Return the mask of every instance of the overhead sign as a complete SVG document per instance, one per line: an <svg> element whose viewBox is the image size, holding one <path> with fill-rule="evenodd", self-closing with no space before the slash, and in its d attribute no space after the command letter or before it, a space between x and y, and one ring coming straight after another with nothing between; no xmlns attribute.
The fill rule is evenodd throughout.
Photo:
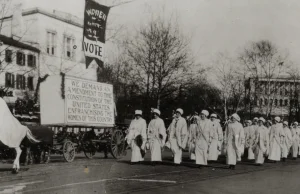
<svg viewBox="0 0 300 194"><path fill-rule="evenodd" d="M105 40L105 35L107 18L110 8L99 4L96 2L92 0L86 0L84 16L84 21L83 44L83 49L85 54L86 62L86 68L88 68L89 64L94 60L96 61L99 66L103 66L103 59Z"/></svg>
<svg viewBox="0 0 300 194"><path fill-rule="evenodd" d="M65 120L67 124L75 125L106 126L114 126L114 109L113 90L113 86L109 84L102 83L89 81L71 77L65 77Z"/></svg>

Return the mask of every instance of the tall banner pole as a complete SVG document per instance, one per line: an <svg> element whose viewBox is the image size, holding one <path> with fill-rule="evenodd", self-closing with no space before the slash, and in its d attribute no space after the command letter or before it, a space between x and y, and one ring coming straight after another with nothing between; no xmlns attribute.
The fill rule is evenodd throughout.
<svg viewBox="0 0 300 194"><path fill-rule="evenodd" d="M105 36L107 19L110 8L110 7L105 6L98 3L92 0L86 0L85 4L84 17L83 43L83 48L85 56L86 62L86 68L89 68L88 67L93 60L95 60L98 65L98 66L103 67L104 63L104 55L103 57L105 46Z"/></svg>

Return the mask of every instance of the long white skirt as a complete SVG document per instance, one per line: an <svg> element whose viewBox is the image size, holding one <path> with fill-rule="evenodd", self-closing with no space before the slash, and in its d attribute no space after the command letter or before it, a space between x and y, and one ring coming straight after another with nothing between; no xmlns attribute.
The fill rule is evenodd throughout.
<svg viewBox="0 0 300 194"><path fill-rule="evenodd" d="M287 157L289 153L290 147L288 145L284 144L283 145L281 156L283 158L287 158Z"/></svg>
<svg viewBox="0 0 300 194"><path fill-rule="evenodd" d="M264 157L264 153L258 146L255 151L255 163L258 164L263 164L265 159Z"/></svg>
<svg viewBox="0 0 300 194"><path fill-rule="evenodd" d="M268 159L271 160L276 161L280 161L281 153L281 148L280 146L274 138L274 141L270 143L270 151Z"/></svg>
<svg viewBox="0 0 300 194"><path fill-rule="evenodd" d="M182 160L182 149L178 146L177 139L173 138L170 138L169 142L170 140L171 149L173 153L174 157L174 163L176 164L180 164Z"/></svg>
<svg viewBox="0 0 300 194"><path fill-rule="evenodd" d="M131 158L131 162L137 162L144 161L144 157L143 159L140 151L140 149L136 144L134 140L131 142L132 155Z"/></svg>
<svg viewBox="0 0 300 194"><path fill-rule="evenodd" d="M155 139L150 140L150 145L151 157L151 161L162 161L161 150L161 146L158 139L154 138Z"/></svg>
<svg viewBox="0 0 300 194"><path fill-rule="evenodd" d="M255 158L255 157L252 147L247 148L248 150L248 160L254 160Z"/></svg>
<svg viewBox="0 0 300 194"><path fill-rule="evenodd" d="M195 154L196 158L196 164L201 165L207 165L208 155L208 145L204 139L198 139L200 140L196 140Z"/></svg>
<svg viewBox="0 0 300 194"><path fill-rule="evenodd" d="M292 157L296 158L298 155L298 149L299 145L298 141L294 141L292 147Z"/></svg>
<svg viewBox="0 0 300 194"><path fill-rule="evenodd" d="M227 155L226 161L228 165L236 165L237 161L240 161L241 160L241 156L238 152L233 145L233 142L229 142L226 149L226 157Z"/></svg>
<svg viewBox="0 0 300 194"><path fill-rule="evenodd" d="M211 161L217 161L218 159L219 154L218 145L219 142L218 139L213 139L210 145L209 149L208 160Z"/></svg>

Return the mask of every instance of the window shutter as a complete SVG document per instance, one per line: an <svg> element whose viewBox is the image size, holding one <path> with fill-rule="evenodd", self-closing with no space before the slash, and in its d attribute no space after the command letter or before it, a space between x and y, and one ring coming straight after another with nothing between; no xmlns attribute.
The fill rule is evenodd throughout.
<svg viewBox="0 0 300 194"><path fill-rule="evenodd" d="M26 80L24 74L22 77L22 89L25 89L26 87Z"/></svg>
<svg viewBox="0 0 300 194"><path fill-rule="evenodd" d="M36 67L36 56L33 56L33 67Z"/></svg>
<svg viewBox="0 0 300 194"><path fill-rule="evenodd" d="M27 64L30 68L32 64L31 61L31 55L28 55L27 58Z"/></svg>
<svg viewBox="0 0 300 194"><path fill-rule="evenodd" d="M15 78L14 74L11 74L11 87L14 88L15 88Z"/></svg>
<svg viewBox="0 0 300 194"><path fill-rule="evenodd" d="M26 56L23 52L22 57L22 65L25 66L25 62Z"/></svg>
<svg viewBox="0 0 300 194"><path fill-rule="evenodd" d="M19 83L20 85L19 77L20 79L19 75L16 75L16 88L19 89Z"/></svg>
<svg viewBox="0 0 300 194"><path fill-rule="evenodd" d="M5 76L5 87L9 87L8 76L10 74L6 73Z"/></svg>

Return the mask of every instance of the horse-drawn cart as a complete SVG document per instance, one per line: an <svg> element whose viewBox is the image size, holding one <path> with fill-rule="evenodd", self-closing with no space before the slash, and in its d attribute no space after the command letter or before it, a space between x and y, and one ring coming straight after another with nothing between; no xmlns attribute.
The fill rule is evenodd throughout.
<svg viewBox="0 0 300 194"><path fill-rule="evenodd" d="M125 139L125 135L126 125L115 125L115 108L113 92L113 85L101 83L62 75L58 76L49 76L40 86L40 101L41 123L43 129L47 126L51 126L54 132L53 144L45 147L43 153L55 153L62 154L66 162L72 162L77 152L83 151L87 158L92 158L96 152L103 151L106 157L108 152L115 158L119 158L124 155L126 146ZM48 159L44 159L41 161L48 161Z"/></svg>

